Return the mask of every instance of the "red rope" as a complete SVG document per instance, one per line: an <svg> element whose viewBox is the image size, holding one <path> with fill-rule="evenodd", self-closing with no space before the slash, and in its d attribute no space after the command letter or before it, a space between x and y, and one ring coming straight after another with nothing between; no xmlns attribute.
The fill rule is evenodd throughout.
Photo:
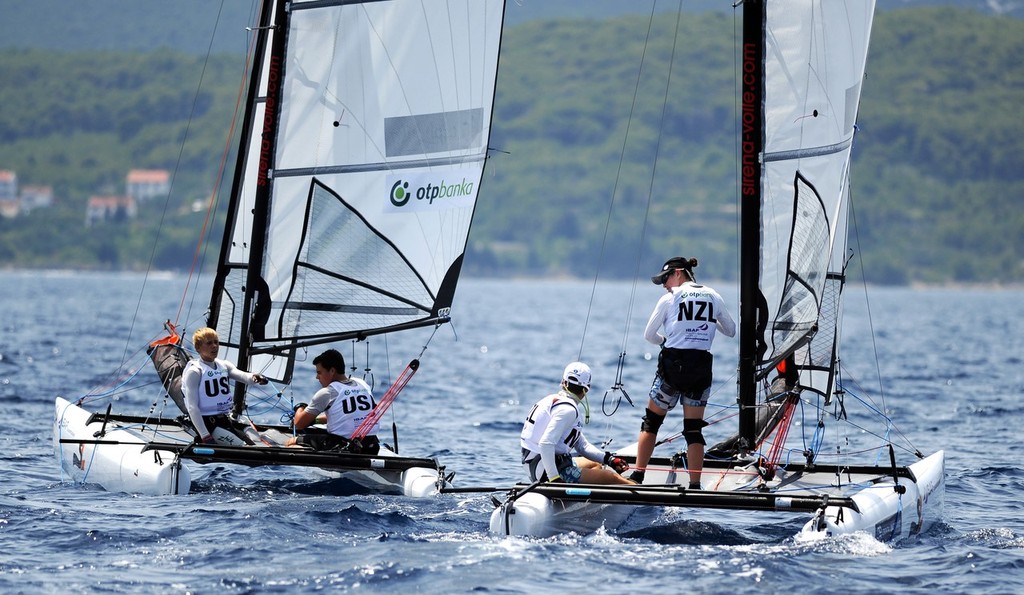
<svg viewBox="0 0 1024 595"><path fill-rule="evenodd" d="M790 427L797 400L795 395L790 395L783 406L784 408L780 421L776 428L775 439L768 454L766 466L773 470L777 467L782 455L785 443Z"/></svg>
<svg viewBox="0 0 1024 595"><path fill-rule="evenodd" d="M356 428L351 437L354 438L363 438L368 434L371 428L375 426L386 411L391 405L399 393L408 383L411 378L419 367L419 363L418 359L413 359L407 366L376 405L364 421Z"/></svg>

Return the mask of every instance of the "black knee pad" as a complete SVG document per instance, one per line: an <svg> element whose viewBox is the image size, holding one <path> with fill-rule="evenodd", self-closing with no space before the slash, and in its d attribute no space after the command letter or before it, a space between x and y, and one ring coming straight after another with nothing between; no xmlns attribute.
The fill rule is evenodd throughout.
<svg viewBox="0 0 1024 595"><path fill-rule="evenodd" d="M651 433L657 435L658 432L665 419L665 415L657 413L649 408L647 408L641 424L641 431Z"/></svg>
<svg viewBox="0 0 1024 595"><path fill-rule="evenodd" d="M702 428L710 424L701 419L684 419L683 424L683 435L688 444L697 444L706 445L706 441L702 434Z"/></svg>

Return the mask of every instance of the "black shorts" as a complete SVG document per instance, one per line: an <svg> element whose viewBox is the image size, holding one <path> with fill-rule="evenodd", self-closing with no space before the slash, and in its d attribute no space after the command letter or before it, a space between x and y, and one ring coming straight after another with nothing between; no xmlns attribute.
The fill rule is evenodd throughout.
<svg viewBox="0 0 1024 595"><path fill-rule="evenodd" d="M380 443L376 435L369 435L359 439L351 439L324 431L308 431L296 437L296 444L309 447L317 451L332 452L345 452L353 454L360 454L375 455L379 453Z"/></svg>
<svg viewBox="0 0 1024 595"><path fill-rule="evenodd" d="M664 348L659 355L658 366L658 373L667 384L685 396L701 395L712 386L712 375L713 355L707 350Z"/></svg>

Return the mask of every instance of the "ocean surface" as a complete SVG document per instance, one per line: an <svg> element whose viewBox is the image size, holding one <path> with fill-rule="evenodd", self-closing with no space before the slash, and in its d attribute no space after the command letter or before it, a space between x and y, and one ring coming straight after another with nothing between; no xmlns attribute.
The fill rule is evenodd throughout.
<svg viewBox="0 0 1024 595"><path fill-rule="evenodd" d="M640 333L660 288L626 283L468 279L460 285L450 326L336 346L382 391L411 358L420 357L422 366L384 420L397 425L401 454L434 457L455 473L456 487L479 487L481 491L422 499L360 494L312 471L193 465L193 492L183 496L136 496L65 481L53 453L54 397L109 391L118 412L144 414L155 405L154 393L110 390L126 375L155 376L150 368L130 365L166 319L179 320L189 333L201 324L209 290L183 301L187 276L169 275L0 272L0 402L9 418L0 431L0 593L292 593L317 591L467 593L1017 593L1024 592L1024 460L1020 457L1024 422L1024 317L1021 291L972 289L848 289L849 313L844 327L845 367L868 390L880 390L900 432L923 452L946 450L947 487L943 519L925 534L891 545L859 534L815 543L793 539L805 517L641 508L620 531L537 539L491 537L487 531L492 497L521 479L517 435L529 406L556 388L563 365L582 356L595 370L588 438L613 448L634 442L656 362ZM718 337L712 403L733 403L736 340ZM317 389L310 361L303 361L283 400L303 402ZM621 352L625 352L622 384L634 407L613 386ZM735 288L714 283L736 313ZM714 426L706 430L710 443L732 429ZM665 426L673 431L682 421L670 417ZM251 411L263 402L250 398Z"/></svg>

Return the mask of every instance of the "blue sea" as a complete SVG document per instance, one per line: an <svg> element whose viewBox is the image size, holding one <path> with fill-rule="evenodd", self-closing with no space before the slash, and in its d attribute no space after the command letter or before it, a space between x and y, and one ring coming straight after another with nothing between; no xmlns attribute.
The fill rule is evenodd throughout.
<svg viewBox="0 0 1024 595"><path fill-rule="evenodd" d="M136 496L65 481L53 453L52 423L54 396L78 397L128 374L156 377L146 366L125 368L168 319L180 321L189 333L202 323L208 288L183 301L183 290L196 281L183 275L0 271L0 400L9 419L0 430L0 593L257 593L341 592L518 593L1024 593L1024 516L1019 512L1024 483L1020 430L1024 425L1024 321L1021 290L848 288L849 311L844 328L845 368L866 391L884 393L886 411L920 451L946 450L947 487L944 516L929 532L892 545L861 534L813 543L793 539L804 517L639 508L620 531L537 539L491 537L487 532L493 498L520 479L517 436L525 413L535 401L556 388L563 365L580 357L595 369L588 437L613 449L635 440L655 362L640 333L660 288L611 282L467 279L458 288L452 325L337 346L380 391L416 356L423 364L384 420L397 427L401 454L435 457L455 474L455 486L479 491L421 499L353 493L349 486L306 470L193 465L193 492L184 496ZM716 343L714 403L729 405L735 398L736 341L721 336ZM284 402L307 400L317 387L309 360L298 363L296 382L282 394ZM114 410L144 415L154 404L154 390L141 395L114 391ZM728 284L715 284L736 313L736 290ZM621 391L612 391L619 354L625 352ZM710 442L732 431L714 425L706 430ZM249 407L270 413L272 402L255 397ZM668 432L682 422L669 418Z"/></svg>

